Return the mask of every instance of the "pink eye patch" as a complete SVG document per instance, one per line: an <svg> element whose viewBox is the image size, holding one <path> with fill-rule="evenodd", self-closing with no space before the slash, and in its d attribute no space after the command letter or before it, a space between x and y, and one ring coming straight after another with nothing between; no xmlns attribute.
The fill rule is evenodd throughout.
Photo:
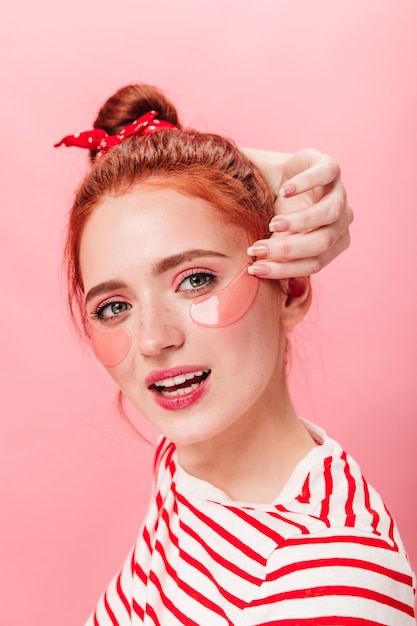
<svg viewBox="0 0 417 626"><path fill-rule="evenodd" d="M247 273L248 263L229 285L218 291L196 298L191 305L189 310L192 320L201 326L210 327L222 327L232 324L245 315L251 306L256 296L259 283L259 279Z"/></svg>
<svg viewBox="0 0 417 626"><path fill-rule="evenodd" d="M99 330L92 323L90 326L92 347L95 355L100 362L105 366L110 368L115 367L121 363L126 357L132 345L132 337L129 331L125 327L121 327L109 330Z"/></svg>

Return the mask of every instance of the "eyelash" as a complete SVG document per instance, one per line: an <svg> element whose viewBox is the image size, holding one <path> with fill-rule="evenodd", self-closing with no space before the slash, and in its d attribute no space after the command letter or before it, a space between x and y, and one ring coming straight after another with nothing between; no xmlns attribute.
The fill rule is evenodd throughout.
<svg viewBox="0 0 417 626"><path fill-rule="evenodd" d="M93 311L92 311L90 315L92 319L98 321L106 323L114 320L125 313L129 309L131 305L126 302L118 300L109 300L99 304ZM113 305L117 305L117 304L126 306L126 309L121 312L108 317L103 315L105 309Z"/></svg>
<svg viewBox="0 0 417 626"><path fill-rule="evenodd" d="M212 272L205 270L197 270L193 269L185 272L178 284L176 291L179 292L187 292L193 295L197 294L205 290L210 286L216 284L217 280L217 276ZM194 277L200 277L202 276L208 279L204 284L198 287L194 288L184 289L180 289L181 285L186 281Z"/></svg>

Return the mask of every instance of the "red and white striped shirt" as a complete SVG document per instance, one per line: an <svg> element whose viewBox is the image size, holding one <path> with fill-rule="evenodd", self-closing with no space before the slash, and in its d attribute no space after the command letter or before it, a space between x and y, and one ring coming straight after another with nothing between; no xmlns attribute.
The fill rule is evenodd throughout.
<svg viewBox="0 0 417 626"><path fill-rule="evenodd" d="M105 591L86 626L226 626L377 626L414 626L414 577L394 522L378 494L364 479L356 462L322 431L311 424L306 423L314 438L321 443L299 463L287 484L275 502L268 505L235 502L210 484L190 476L177 463L175 445L162 438L156 453L154 494L143 528L124 566Z"/></svg>

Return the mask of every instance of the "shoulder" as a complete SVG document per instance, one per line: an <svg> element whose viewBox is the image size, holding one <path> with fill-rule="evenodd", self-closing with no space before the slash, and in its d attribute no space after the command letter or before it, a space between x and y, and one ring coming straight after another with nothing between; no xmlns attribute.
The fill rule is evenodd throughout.
<svg viewBox="0 0 417 626"><path fill-rule="evenodd" d="M388 548L387 542L358 531L331 528L320 534L295 538L285 543L274 553L269 561L263 601L272 608L277 603L285 610L291 611L299 618L310 618L305 622L312 625L361 623L396 626L414 625L415 579L404 552ZM300 620L293 624L305 624Z"/></svg>
<svg viewBox="0 0 417 626"><path fill-rule="evenodd" d="M383 500L379 494L365 478L358 463L336 442L315 426L307 423L307 426L320 445L315 449L308 465L304 470L302 487L294 499L294 508L319 520L323 526L321 530L334 528L353 529L357 532L371 535L387 542L393 549L400 541L395 523Z"/></svg>
<svg viewBox="0 0 417 626"><path fill-rule="evenodd" d="M298 521L300 531L288 536L270 558L270 578L275 580L276 590L285 596L287 587L295 597L313 604L320 598L321 606L332 611L340 604L347 610L346 617L350 614L374 619L377 624L414 624L415 579L394 520L380 496L365 479L358 464L338 444L321 432L317 448L311 456L298 485L298 494L290 501L277 503L277 508L293 522Z"/></svg>

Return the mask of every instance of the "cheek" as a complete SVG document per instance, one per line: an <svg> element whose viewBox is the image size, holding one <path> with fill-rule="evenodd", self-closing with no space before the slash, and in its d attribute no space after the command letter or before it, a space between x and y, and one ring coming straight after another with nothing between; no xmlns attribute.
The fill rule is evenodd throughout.
<svg viewBox="0 0 417 626"><path fill-rule="evenodd" d="M123 327L111 330L100 330L90 324L92 347L95 355L100 362L105 366L109 368L117 367L127 356L130 350L132 343L132 337L129 331Z"/></svg>
<svg viewBox="0 0 417 626"><path fill-rule="evenodd" d="M189 310L192 320L200 326L211 327L223 327L234 323L244 316L250 309L255 299L258 289L259 283L259 279L247 273L247 264L242 272L225 288L213 293L195 299L191 305Z"/></svg>
<svg viewBox="0 0 417 626"><path fill-rule="evenodd" d="M262 363L262 358L274 361L279 351L279 347L285 337L280 325L280 310L275 293L269 288L269 284L264 284L258 280L259 287L252 304L245 307L245 312L233 323L216 327L208 328L205 332L205 338L211 339L216 346L221 345L225 354L229 355L231 360L239 362L243 354L250 354L250 358L255 358ZM243 310L243 304L241 300L238 304L230 303L230 311L237 309Z"/></svg>
<svg viewBox="0 0 417 626"><path fill-rule="evenodd" d="M263 369L263 365L275 363L281 352L282 345L285 344L285 334L280 323L280 309L279 298L275 289L271 288L270 284L259 281L260 285L255 300L245 315L235 323L220 330L225 349L241 356L246 353L253 362L254 366Z"/></svg>

